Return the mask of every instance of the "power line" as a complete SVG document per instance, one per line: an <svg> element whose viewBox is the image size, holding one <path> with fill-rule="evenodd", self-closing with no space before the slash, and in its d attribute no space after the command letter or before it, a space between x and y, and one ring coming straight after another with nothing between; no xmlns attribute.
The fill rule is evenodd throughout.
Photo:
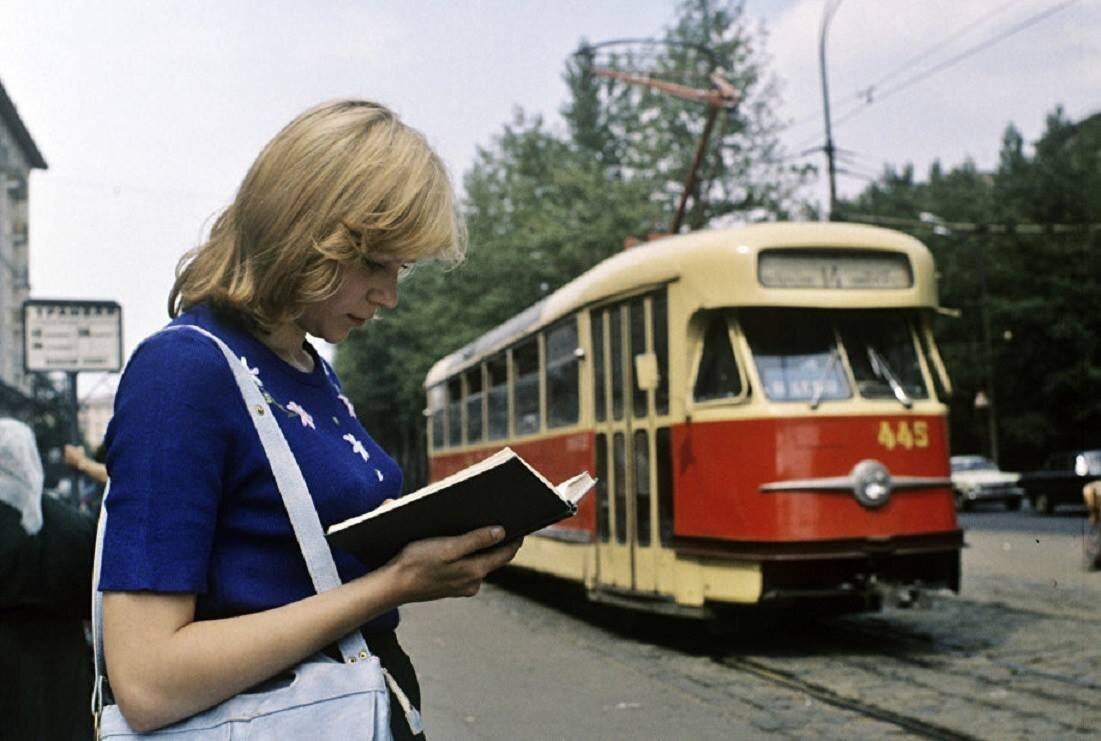
<svg viewBox="0 0 1101 741"><path fill-rule="evenodd" d="M902 72L980 26L985 24L993 18L1015 5L1019 4L1021 0L1011 0L967 24L961 28L915 54L886 74L838 103L838 107L848 107L846 114L851 113L853 108L859 108L868 103L871 92ZM811 113L797 119L788 126L792 127L799 126L817 120L818 113Z"/></svg>
<svg viewBox="0 0 1101 741"><path fill-rule="evenodd" d="M923 214L924 218L915 219L900 217L883 216L872 214L853 213L845 211L844 216L846 220L880 225L905 227L919 229L926 229L942 235L954 232L974 234L1022 235L1071 234L1101 232L1101 223L1015 223L949 222L927 214Z"/></svg>
<svg viewBox="0 0 1101 741"><path fill-rule="evenodd" d="M834 126L838 126L863 111L874 102L879 102L893 94L948 68L953 66L987 48L1036 24L1075 4L1079 0L1066 0L1046 10L1029 17L1020 23L924 71L914 75L880 94L874 101L868 100L864 106L846 115L838 120Z"/></svg>

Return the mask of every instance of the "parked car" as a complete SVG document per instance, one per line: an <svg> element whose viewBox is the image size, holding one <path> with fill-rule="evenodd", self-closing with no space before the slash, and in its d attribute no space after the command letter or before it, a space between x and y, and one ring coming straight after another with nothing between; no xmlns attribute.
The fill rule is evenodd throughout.
<svg viewBox="0 0 1101 741"><path fill-rule="evenodd" d="M1062 504L1082 505L1082 489L1086 483L1101 477L1101 449L1090 449L1058 452L1048 457L1043 467L1038 470L1021 474L1020 483L1033 509L1041 513L1048 514L1054 511L1055 507Z"/></svg>
<svg viewBox="0 0 1101 741"><path fill-rule="evenodd" d="M1007 510L1014 511L1019 509L1025 492L1018 484L1019 474L1001 471L995 463L989 459L978 455L959 455L950 457L951 478L954 489L957 509L964 512L977 503L988 502L1002 503Z"/></svg>

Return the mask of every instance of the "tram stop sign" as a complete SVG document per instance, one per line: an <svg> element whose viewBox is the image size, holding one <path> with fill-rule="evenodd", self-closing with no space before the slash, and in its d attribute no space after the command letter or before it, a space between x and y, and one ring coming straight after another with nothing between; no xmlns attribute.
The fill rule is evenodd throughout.
<svg viewBox="0 0 1101 741"><path fill-rule="evenodd" d="M122 368L122 339L121 306L113 301L44 300L32 299L23 302L24 348L24 369L29 372L62 371L75 373L83 371L116 372Z"/></svg>

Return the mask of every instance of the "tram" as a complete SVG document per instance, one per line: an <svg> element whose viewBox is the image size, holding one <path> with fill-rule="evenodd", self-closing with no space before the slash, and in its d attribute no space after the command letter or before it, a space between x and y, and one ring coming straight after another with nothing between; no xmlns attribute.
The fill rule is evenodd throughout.
<svg viewBox="0 0 1101 741"><path fill-rule="evenodd" d="M435 363L426 378L430 479L439 479L509 445L556 482L588 469L599 481L575 517L527 537L513 565L576 582L593 600L658 612L711 618L738 606L830 605L843 610L876 609L887 596L904 604L932 589L958 590L962 533L957 524L949 473L945 399L952 389L931 330L937 301L933 258L922 242L898 232L864 225L829 223L776 223L666 237L619 252L495 329Z"/></svg>

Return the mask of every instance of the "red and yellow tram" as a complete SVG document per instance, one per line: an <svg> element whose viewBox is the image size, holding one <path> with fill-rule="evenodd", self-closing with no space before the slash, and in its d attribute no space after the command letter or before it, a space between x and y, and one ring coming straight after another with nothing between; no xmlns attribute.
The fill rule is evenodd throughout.
<svg viewBox="0 0 1101 741"><path fill-rule="evenodd" d="M930 330L937 302L933 259L921 242L894 231L861 225L807 223L757 225L664 238L616 254L479 339L436 363L427 376L430 478L439 479L508 444L555 481L587 468L600 481L574 518L528 537L514 564L583 584L592 599L659 611L710 617L726 606L815 600L858 608L875 606L884 593L913 595L924 589L958 589L962 534L957 525L949 476L945 397L951 386Z"/></svg>

